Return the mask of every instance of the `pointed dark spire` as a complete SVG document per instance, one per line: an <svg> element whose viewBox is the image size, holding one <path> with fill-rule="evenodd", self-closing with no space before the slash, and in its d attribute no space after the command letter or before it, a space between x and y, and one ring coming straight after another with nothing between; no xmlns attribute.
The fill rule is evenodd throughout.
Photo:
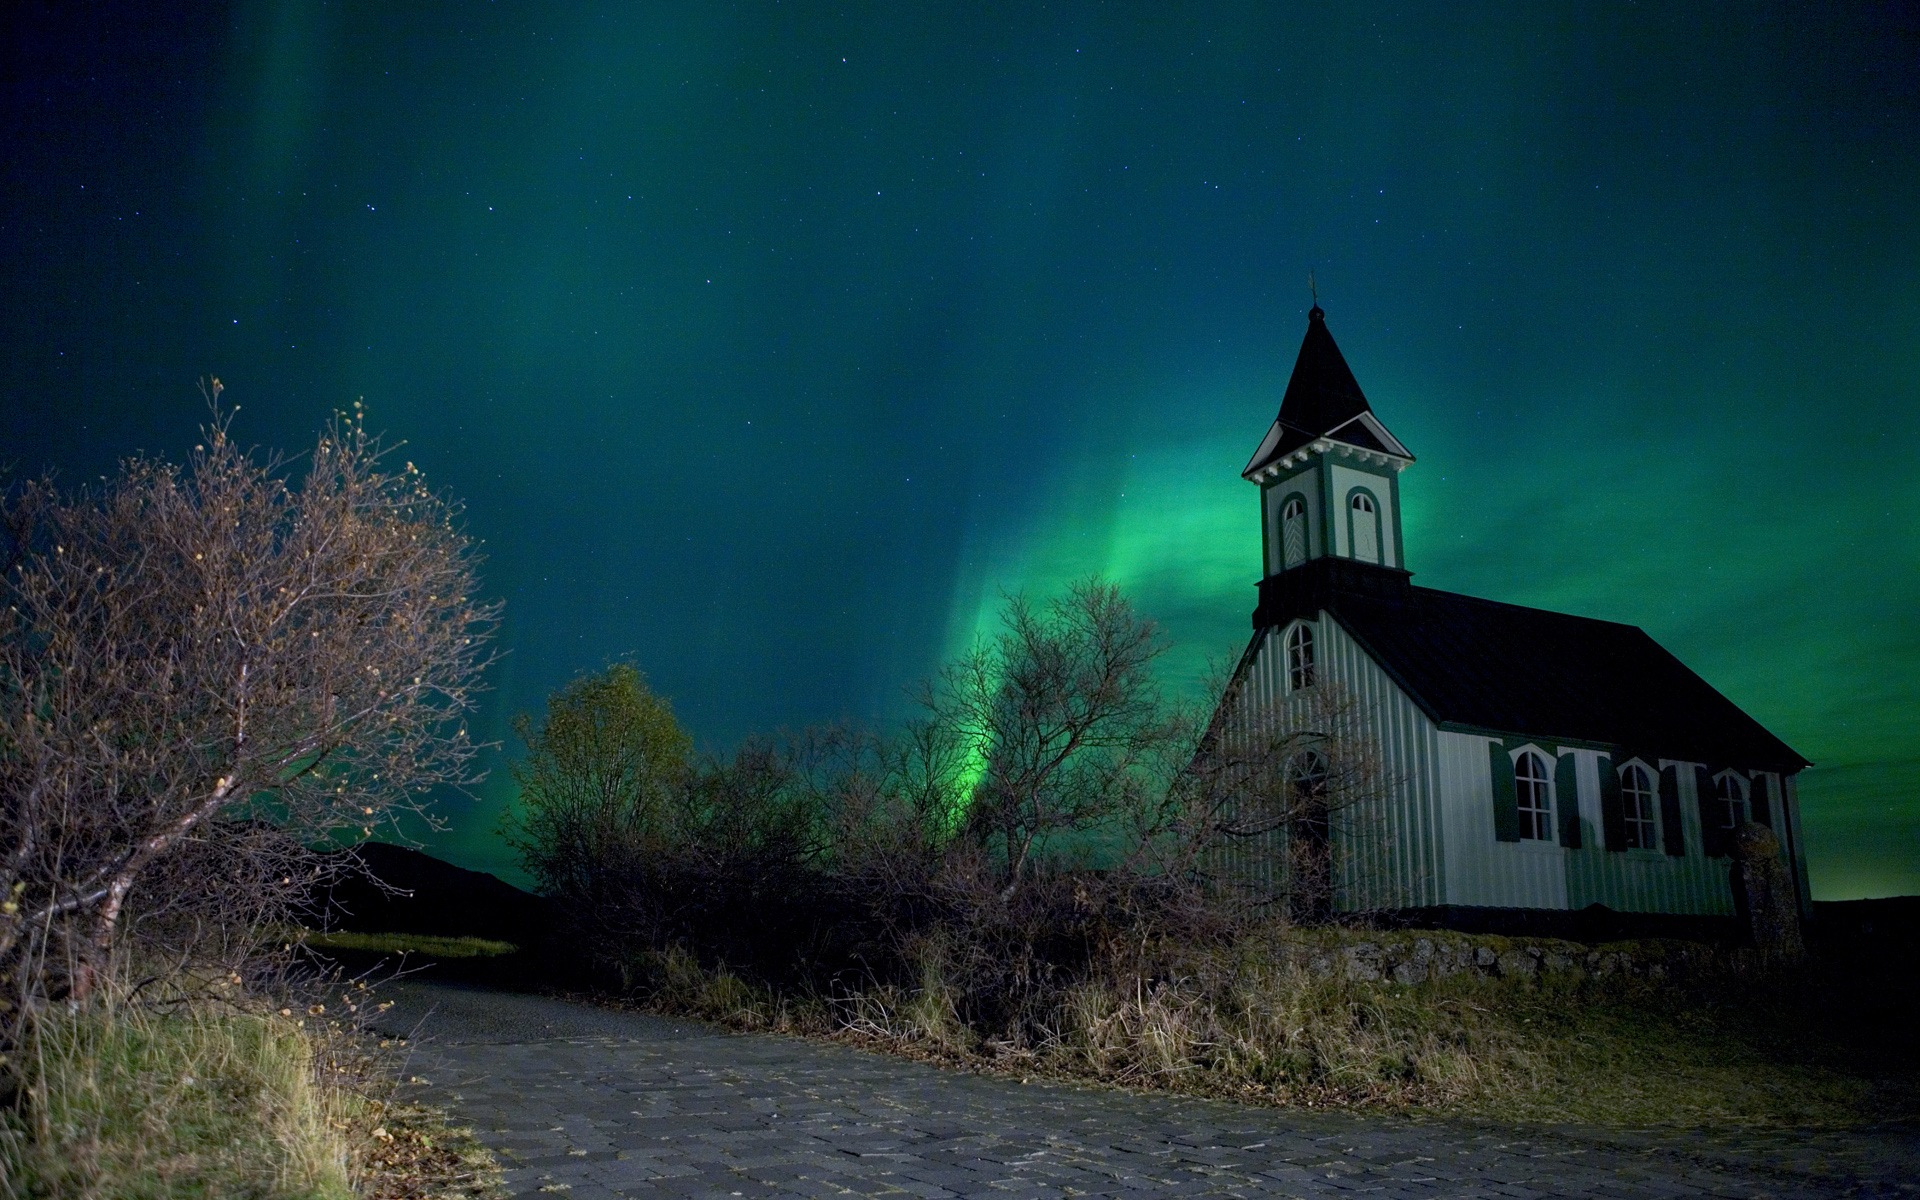
<svg viewBox="0 0 1920 1200"><path fill-rule="evenodd" d="M1308 326L1276 419L1243 474L1250 479L1264 466L1319 438L1331 436L1334 440L1411 459L1412 455L1379 425L1357 381L1326 326L1325 316L1316 299L1308 314ZM1369 422L1355 421L1365 413Z"/></svg>
<svg viewBox="0 0 1920 1200"><path fill-rule="evenodd" d="M1318 437L1332 431L1360 414L1371 411L1363 392L1326 326L1324 312L1316 303L1308 313L1309 324L1278 414L1281 424L1302 433Z"/></svg>

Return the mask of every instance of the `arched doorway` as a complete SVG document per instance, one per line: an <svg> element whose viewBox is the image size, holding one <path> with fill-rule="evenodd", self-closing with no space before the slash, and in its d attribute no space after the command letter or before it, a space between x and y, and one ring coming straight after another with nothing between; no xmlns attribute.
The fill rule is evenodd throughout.
<svg viewBox="0 0 1920 1200"><path fill-rule="evenodd" d="M1333 913L1333 880L1327 762L1318 752L1306 751L1294 756L1287 766L1289 817L1288 823L1289 915L1294 922L1304 924L1325 923Z"/></svg>

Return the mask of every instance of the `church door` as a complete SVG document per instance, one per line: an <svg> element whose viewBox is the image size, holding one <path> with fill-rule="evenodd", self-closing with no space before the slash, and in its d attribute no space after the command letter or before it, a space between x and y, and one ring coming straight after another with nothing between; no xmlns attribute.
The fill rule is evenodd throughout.
<svg viewBox="0 0 1920 1200"><path fill-rule="evenodd" d="M1289 916L1296 924L1320 924L1331 919L1333 912L1333 868L1331 846L1327 763L1319 754L1309 751L1296 756L1288 766L1289 818L1288 822Z"/></svg>

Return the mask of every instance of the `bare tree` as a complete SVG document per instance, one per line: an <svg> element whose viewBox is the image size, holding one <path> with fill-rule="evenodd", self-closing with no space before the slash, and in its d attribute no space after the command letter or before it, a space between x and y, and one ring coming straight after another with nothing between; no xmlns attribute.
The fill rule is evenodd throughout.
<svg viewBox="0 0 1920 1200"><path fill-rule="evenodd" d="M936 727L947 731L978 769L978 780L967 803L966 820L976 839L999 854L1002 891L1011 896L1041 849L1058 848L1062 837L1088 833L1137 806L1156 786L1151 769L1173 734L1151 672L1166 645L1154 623L1139 616L1116 587L1090 579L1072 586L1066 594L1038 608L1019 595L1006 599L1000 633L946 667L922 697Z"/></svg>
<svg viewBox="0 0 1920 1200"><path fill-rule="evenodd" d="M1260 911L1282 901L1289 916L1299 922L1319 922L1331 916L1340 855L1372 830L1368 823L1393 783L1365 709L1335 681L1322 679L1278 703L1263 703L1249 692L1247 678L1240 674L1226 682L1192 756L1168 790L1156 835L1140 842L1162 856L1161 871L1200 875L1212 891Z"/></svg>
<svg viewBox="0 0 1920 1200"><path fill-rule="evenodd" d="M412 463L397 467L356 406L325 427L295 486L285 462L237 447L213 382L214 415L184 468L147 457L126 461L112 481L65 496L46 481L17 488L5 498L5 606L0 623L0 962L23 996L42 986L49 960L74 963L70 986L81 992L123 928L128 901L171 863L193 860L230 880L169 879L170 888L217 894L245 881L245 844L265 825L282 852L332 836L360 837L401 809L417 809L429 790L470 782L475 748L463 723L473 703L498 609L476 601L475 554L451 504L428 490ZM271 878L294 883L272 863Z"/></svg>

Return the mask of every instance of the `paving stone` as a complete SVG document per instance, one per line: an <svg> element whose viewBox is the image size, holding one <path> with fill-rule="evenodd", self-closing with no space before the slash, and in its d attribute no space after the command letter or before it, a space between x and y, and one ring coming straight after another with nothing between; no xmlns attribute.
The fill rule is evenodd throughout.
<svg viewBox="0 0 1920 1200"><path fill-rule="evenodd" d="M410 1072L434 1081L422 1089L469 1123L500 1155L515 1196L599 1200L610 1196L821 1200L834 1196L963 1197L1343 1197L1656 1200L1672 1197L1920 1199L1920 1132L1907 1128L1852 1131L1621 1131L1572 1127L1521 1130L1480 1122L1277 1110L968 1075L848 1048L771 1035L734 1035L693 1023L624 1013L558 1000L407 981L389 986L383 1031L415 1039Z"/></svg>

